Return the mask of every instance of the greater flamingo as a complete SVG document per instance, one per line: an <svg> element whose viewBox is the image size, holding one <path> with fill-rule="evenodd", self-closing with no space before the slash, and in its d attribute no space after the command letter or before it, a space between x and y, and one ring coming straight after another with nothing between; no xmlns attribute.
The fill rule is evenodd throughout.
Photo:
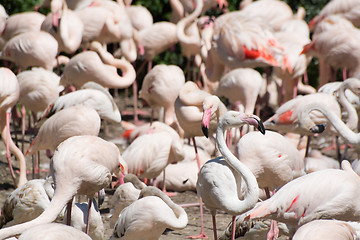
<svg viewBox="0 0 360 240"><path fill-rule="evenodd" d="M304 175L291 181L278 190L271 198L259 203L251 210L246 213L246 220L264 218L268 218L278 220L284 222L289 225L296 228L313 220L320 219L334 219L346 221L358 221L360 214L360 210L357 203L359 199L359 189L360 181L359 177L353 170L349 162L345 160L341 163L342 169L329 169L318 171Z"/></svg>
<svg viewBox="0 0 360 240"><path fill-rule="evenodd" d="M114 144L95 136L74 136L61 143L54 155L51 162L51 171L55 184L55 191L54 196L48 208L38 217L31 221L13 226L5 229L0 229L0 239L3 239L20 234L25 231L39 225L53 222L64 207L77 194L89 196L89 208L91 207L92 199L96 192L110 184L112 179L111 172L119 173L119 165L122 172L126 170L126 164L121 157L118 147ZM88 233L89 224L86 229Z"/></svg>
<svg viewBox="0 0 360 240"><path fill-rule="evenodd" d="M124 183L119 186L116 190L111 198L110 211L110 227L113 228L115 224L118 219L120 213L124 208L128 206L139 198L140 193L143 188L146 187L146 184L139 180L136 175L129 173L124 176Z"/></svg>
<svg viewBox="0 0 360 240"><path fill-rule="evenodd" d="M259 119L255 116L233 111L229 111L221 117L217 129L216 136L217 146L223 157L213 159L204 164L200 170L196 188L198 195L202 198L205 205L211 212L213 223L214 239L217 239L215 215L217 210L222 210L232 215L233 217L233 221L235 221L235 216L244 213L253 207L259 199L259 188L254 174L240 161L233 155L226 145L224 137L225 133L229 128L240 127L243 125L248 124L255 126L263 134L265 134L265 130ZM240 187L239 182L241 176L244 180L248 190L247 194L243 200L239 200L238 191ZM232 238L234 240L234 234Z"/></svg>
<svg viewBox="0 0 360 240"><path fill-rule="evenodd" d="M40 31L41 29L41 25L45 19L44 15L38 12L23 12L19 13L13 14L7 18L6 23L5 29L3 29L1 37L3 40L7 41L13 37L19 34L31 31Z"/></svg>
<svg viewBox="0 0 360 240"><path fill-rule="evenodd" d="M163 132L158 132L146 134L140 136L134 140L122 154L123 159L125 160L128 166L129 173L132 173L136 175L140 178L144 178L151 179L156 178L164 169L168 164L180 161L184 159L184 153L182 141L180 141L180 138L175 138L169 133L165 131L161 131ZM164 191L166 190L166 186L164 186Z"/></svg>
<svg viewBox="0 0 360 240"><path fill-rule="evenodd" d="M16 63L14 64L22 69L26 69L31 66L42 67L45 69L52 71L53 67L57 65L56 57L58 52L58 43L54 37L50 34L44 31L31 31L22 33L15 36L8 40L2 49L0 56L0 59L6 60Z"/></svg>
<svg viewBox="0 0 360 240"><path fill-rule="evenodd" d="M53 153L59 144L68 138L73 136L82 135L88 135L97 136L100 130L100 118L98 114L94 109L84 106L80 105L76 105L62 110L48 118L41 126L35 138L32 142L27 151L27 153L35 153L40 150L49 150Z"/></svg>
<svg viewBox="0 0 360 240"><path fill-rule="evenodd" d="M0 217L0 227L3 228L29 221L39 216L49 205L54 193L52 186L53 181L51 177L44 179L34 179L30 180L23 185L17 188L8 196L3 205L1 210L2 214Z"/></svg>
<svg viewBox="0 0 360 240"><path fill-rule="evenodd" d="M127 60L114 58L110 53L103 49L99 42L91 42L90 48L94 51L85 51L74 56L70 60L65 66L63 72L60 82L63 85L72 85L78 89L87 82L92 81L109 88L118 88L122 89L128 87L135 81L136 75L134 68ZM117 73L117 69L122 70L122 77Z"/></svg>
<svg viewBox="0 0 360 240"><path fill-rule="evenodd" d="M112 240L119 239L143 239L145 240L158 239L166 228L175 229L181 229L185 228L188 222L188 218L184 209L172 201L169 197L156 187L148 186L141 190L139 199L134 202L122 211L117 221L112 235L110 239Z"/></svg>
<svg viewBox="0 0 360 240"><path fill-rule="evenodd" d="M26 173L26 161L24 156L20 149L16 146L11 137L10 128L10 120L11 110L17 102L19 98L19 84L15 74L9 69L4 67L0 69L0 83L1 87L0 98L0 121L1 137L6 147L6 156L9 166L11 173L12 178L15 186L20 186L24 184L27 180ZM20 172L19 178L17 183L16 181L11 162L11 153L15 155L19 162Z"/></svg>
<svg viewBox="0 0 360 240"><path fill-rule="evenodd" d="M333 240L340 239L349 240L359 238L359 234L355 232L359 228L354 228L350 222L335 220L327 220L321 219L323 220L314 220L300 227L295 233L292 238L294 240L318 239L324 239Z"/></svg>
<svg viewBox="0 0 360 240"><path fill-rule="evenodd" d="M88 240L89 240L93 239L88 235L81 231L73 227L58 223L48 223L46 224L42 224L34 227L26 231L22 234L20 235L19 239L22 240L35 240L41 238L39 239L60 240L65 238L69 239Z"/></svg>
<svg viewBox="0 0 360 240"><path fill-rule="evenodd" d="M139 93L139 97L143 99L153 108L157 108L164 107L164 115L162 121L171 126L175 121L176 123L175 108L174 103L181 89L185 82L184 74L181 68L175 65L171 65L159 64L154 67L146 74L142 84L142 88Z"/></svg>

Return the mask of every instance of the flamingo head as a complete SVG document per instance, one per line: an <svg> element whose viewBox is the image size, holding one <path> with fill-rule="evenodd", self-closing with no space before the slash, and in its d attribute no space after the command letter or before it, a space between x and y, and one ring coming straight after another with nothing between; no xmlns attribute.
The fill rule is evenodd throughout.
<svg viewBox="0 0 360 240"><path fill-rule="evenodd" d="M203 113L202 122L202 130L204 134L206 137L207 139L208 137L208 131L210 123L211 115L211 113L212 109L210 108L208 109L204 109Z"/></svg>

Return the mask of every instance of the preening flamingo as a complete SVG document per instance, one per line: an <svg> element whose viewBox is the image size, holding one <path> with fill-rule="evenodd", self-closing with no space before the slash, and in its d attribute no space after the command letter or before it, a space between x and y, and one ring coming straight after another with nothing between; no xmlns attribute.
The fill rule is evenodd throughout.
<svg viewBox="0 0 360 240"><path fill-rule="evenodd" d="M6 26L6 21L8 18L9 17L4 7L0 4L0 31L3 32Z"/></svg>
<svg viewBox="0 0 360 240"><path fill-rule="evenodd" d="M208 209L210 209L213 221L214 239L217 239L215 215L217 210L222 210L233 216L233 220L235 220L235 216L243 213L252 208L258 200L259 196L259 188L255 177L248 167L235 157L231 152L226 145L224 137L226 130L232 127L239 127L245 124L249 124L255 126L263 134L265 134L265 130L259 119L255 116L233 111L229 111L221 117L217 129L216 136L217 146L223 157L213 159L204 164L200 170L196 188L198 195L202 198L205 205ZM247 187L247 194L243 200L239 200L238 191L240 188L239 182L241 177L243 178Z"/></svg>
<svg viewBox="0 0 360 240"><path fill-rule="evenodd" d="M20 234L25 231L41 224L49 223L53 222L64 207L77 194L84 195L88 195L90 199L89 204L89 209L91 206L92 198L97 191L107 186L111 183L111 172L118 173L119 165L122 171L126 171L126 164L121 157L118 147L114 144L95 136L74 136L61 143L54 155L51 162L51 171L55 184L55 191L54 196L48 208L38 217L31 221L13 226L5 229L0 229L0 239L3 239Z"/></svg>
<svg viewBox="0 0 360 240"><path fill-rule="evenodd" d="M11 137L10 128L10 120L11 110L17 102L19 98L19 84L15 74L9 69L4 67L0 69L0 90L0 122L1 136L2 140L6 147L6 156L9 166L11 173L12 178L15 186L20 186L24 184L27 180L26 173L26 161L24 156L20 149L16 146ZM11 162L11 153L15 155L19 162L20 173L19 178L17 183L16 181Z"/></svg>
<svg viewBox="0 0 360 240"><path fill-rule="evenodd" d="M139 31L147 27L150 27L153 23L153 17L151 13L148 9L143 6L139 5L131 5L125 8L128 16L130 19L132 25L135 29Z"/></svg>
<svg viewBox="0 0 360 240"><path fill-rule="evenodd" d="M164 193L156 187L148 186L141 190L139 199L134 202L122 211L116 223L113 234L112 233L111 240L120 239L142 239L147 240L159 238L166 228L175 229L182 229L186 227L188 222L188 218L184 209L175 203Z"/></svg>
<svg viewBox="0 0 360 240"><path fill-rule="evenodd" d="M304 224L317 219L334 219L346 221L358 221L360 214L360 210L358 205L360 180L358 175L354 172L349 162L345 160L342 163L342 169L329 169L318 171L304 175L291 181L278 190L271 198L259 203L251 210L245 214L248 220L263 218L274 219L285 223L296 228Z"/></svg>

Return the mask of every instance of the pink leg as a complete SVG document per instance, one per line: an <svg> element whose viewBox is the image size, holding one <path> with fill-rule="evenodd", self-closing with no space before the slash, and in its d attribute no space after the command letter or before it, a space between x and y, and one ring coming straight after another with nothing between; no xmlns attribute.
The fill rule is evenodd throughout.
<svg viewBox="0 0 360 240"><path fill-rule="evenodd" d="M8 111L6 113L6 124L5 128L6 134L6 143L5 141L6 147L6 157L9 165L10 171L14 184L15 187L17 187L16 179L13 168L11 162L11 156L9 147L11 135L10 132L10 121L11 113L12 112Z"/></svg>
<svg viewBox="0 0 360 240"><path fill-rule="evenodd" d="M233 216L232 219L232 240L236 239L235 238L236 223L236 216Z"/></svg>
<svg viewBox="0 0 360 240"><path fill-rule="evenodd" d="M167 192L166 188L165 173L165 168L163 171L163 186L162 190L167 196L171 197L177 195L177 193L175 192Z"/></svg>
<svg viewBox="0 0 360 240"><path fill-rule="evenodd" d="M22 141L21 150L24 154L24 146L25 130L26 126L25 126L26 110L24 106L21 107L22 119Z"/></svg>
<svg viewBox="0 0 360 240"><path fill-rule="evenodd" d="M206 234L204 229L203 212L203 204L201 196L199 199L200 205L200 209L201 227L201 231L199 235L195 236L188 236L185 238L195 239L199 238L203 239L207 239L208 238ZM201 166L199 156L197 150L195 138L193 137L192 139L194 147L197 163L199 171L200 171Z"/></svg>

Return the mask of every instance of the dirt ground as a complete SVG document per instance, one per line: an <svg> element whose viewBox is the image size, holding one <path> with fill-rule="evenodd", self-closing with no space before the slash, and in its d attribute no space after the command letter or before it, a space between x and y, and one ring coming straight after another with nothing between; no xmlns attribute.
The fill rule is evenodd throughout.
<svg viewBox="0 0 360 240"><path fill-rule="evenodd" d="M171 239L173 240L184 239L188 236L196 235L200 233L200 211L198 206L194 206L192 207L186 207L185 209L188 215L188 219L189 221L187 227L181 230L171 231L173 230L166 231L159 239ZM8 195L14 190L14 186L10 174L9 168L5 156L4 144L0 142L0 205L2 206ZM108 239L112 232L109 226L108 216L109 214L109 202L115 189L108 188L106 191L106 196L104 204L101 206L100 210L106 231L105 234L105 239ZM197 203L198 199L195 192L189 191L184 192L179 192L176 196L172 197L173 201L178 204ZM231 216L222 212L217 213L217 228L218 236L221 235L231 220ZM100 135L101 137L118 143L119 137L123 130L120 126L108 125L111 134L107 138L104 134L103 127ZM212 223L210 212L205 208L204 211L204 217L205 231L209 238L213 240ZM131 99L117 98L117 103L119 107L120 111L129 110L129 106L131 105ZM45 152L41 152L41 168L45 170L49 168L49 159L46 157ZM31 157L27 156L27 166L29 171L28 178L29 180L33 178L31 173L32 167ZM26 152L30 135L28 133L25 138L25 144L24 148ZM15 171L18 170L18 161L13 160ZM133 119L127 116L123 116L123 120L131 121ZM42 178L46 176L49 172L41 172L40 177ZM139 119L143 121L149 121L147 117ZM334 155L336 152L330 152L329 155ZM18 132L18 138L20 138L19 131ZM13 138L15 138L15 134L12 134Z"/></svg>

